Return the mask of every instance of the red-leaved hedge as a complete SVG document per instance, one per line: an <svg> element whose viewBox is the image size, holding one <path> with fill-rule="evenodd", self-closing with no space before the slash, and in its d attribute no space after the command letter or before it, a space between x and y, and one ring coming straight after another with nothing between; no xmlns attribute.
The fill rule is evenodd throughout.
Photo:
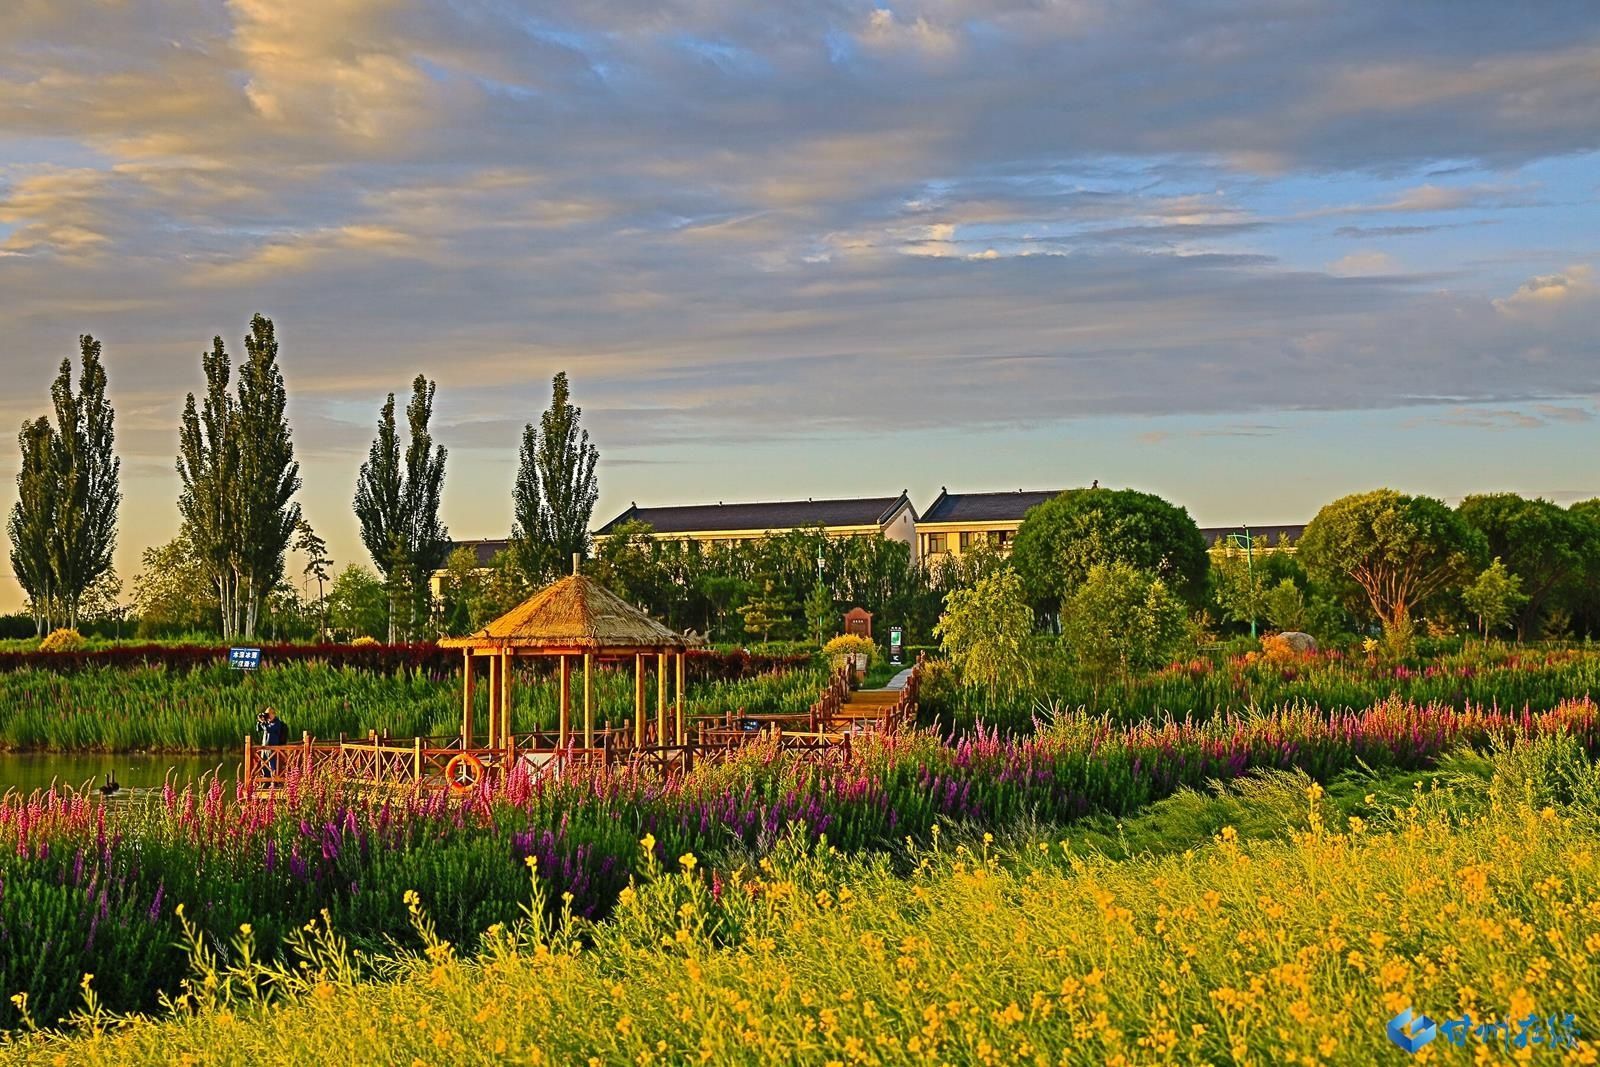
<svg viewBox="0 0 1600 1067"><path fill-rule="evenodd" d="M0 652L0 673L29 669L68 672L94 667L124 669L161 666L170 670L188 670L227 664L228 646L172 645L147 644L71 652ZM462 653L429 643L409 645L291 644L261 646L263 669L290 663L316 663L386 674L404 670L449 673L460 669ZM786 670L808 665L809 656L759 656L740 651L695 650L689 653L686 669L691 681L732 681L776 670ZM555 659L537 658L518 662L554 669Z"/></svg>

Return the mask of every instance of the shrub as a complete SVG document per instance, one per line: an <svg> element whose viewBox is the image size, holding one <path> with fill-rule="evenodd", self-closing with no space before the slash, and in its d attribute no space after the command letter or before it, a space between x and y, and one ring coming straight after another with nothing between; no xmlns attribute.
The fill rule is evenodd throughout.
<svg viewBox="0 0 1600 1067"><path fill-rule="evenodd" d="M1189 635L1184 605L1160 578L1121 562L1108 566L1094 565L1081 587L1064 604L1062 622L1063 638L1082 665L1100 677L1115 673L1125 676L1162 667L1172 659Z"/></svg>
<svg viewBox="0 0 1600 1067"><path fill-rule="evenodd" d="M378 640L370 636L363 635L355 638L350 642L350 647L375 647L381 644Z"/></svg>
<svg viewBox="0 0 1600 1067"><path fill-rule="evenodd" d="M1021 691L1031 683L1033 673L1029 647L1034 621L1019 574L1008 567L980 578L974 587L953 590L946 598L946 611L935 628L946 654L959 671L965 684L981 687L990 698L1000 693Z"/></svg>
<svg viewBox="0 0 1600 1067"><path fill-rule="evenodd" d="M867 656L867 664L869 668L876 662L878 655L877 646L871 639L861 635L845 634L830 639L822 648L823 654L834 667L846 666L845 656L862 655Z"/></svg>
<svg viewBox="0 0 1600 1067"><path fill-rule="evenodd" d="M46 653L73 652L79 651L87 647L87 642L77 630L61 628L53 631L42 640L39 646L39 651Z"/></svg>

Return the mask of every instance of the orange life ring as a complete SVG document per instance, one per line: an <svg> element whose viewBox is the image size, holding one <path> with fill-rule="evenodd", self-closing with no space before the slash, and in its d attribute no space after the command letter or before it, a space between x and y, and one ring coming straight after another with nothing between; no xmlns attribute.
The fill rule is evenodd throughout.
<svg viewBox="0 0 1600 1067"><path fill-rule="evenodd" d="M483 763L471 753L461 752L451 757L445 766L444 771L448 786L453 792L464 793L475 789L483 779L485 769Z"/></svg>

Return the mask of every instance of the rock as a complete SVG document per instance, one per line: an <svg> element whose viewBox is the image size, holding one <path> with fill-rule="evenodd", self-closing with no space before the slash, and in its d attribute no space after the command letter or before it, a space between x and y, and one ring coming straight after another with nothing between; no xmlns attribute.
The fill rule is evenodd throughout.
<svg viewBox="0 0 1600 1067"><path fill-rule="evenodd" d="M1297 654L1310 654L1318 651L1318 644L1315 638L1308 633L1296 631L1286 631L1277 635L1286 641L1291 649Z"/></svg>

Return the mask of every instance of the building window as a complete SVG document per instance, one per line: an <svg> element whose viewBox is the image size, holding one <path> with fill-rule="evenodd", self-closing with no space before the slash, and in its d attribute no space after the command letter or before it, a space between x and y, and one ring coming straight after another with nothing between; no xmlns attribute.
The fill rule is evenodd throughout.
<svg viewBox="0 0 1600 1067"><path fill-rule="evenodd" d="M926 550L928 554L935 554L947 552L947 535L943 533L931 533L926 536L927 545Z"/></svg>
<svg viewBox="0 0 1600 1067"><path fill-rule="evenodd" d="M962 531L959 535L959 546L962 553L967 552L972 547L973 539L973 534L969 531Z"/></svg>

